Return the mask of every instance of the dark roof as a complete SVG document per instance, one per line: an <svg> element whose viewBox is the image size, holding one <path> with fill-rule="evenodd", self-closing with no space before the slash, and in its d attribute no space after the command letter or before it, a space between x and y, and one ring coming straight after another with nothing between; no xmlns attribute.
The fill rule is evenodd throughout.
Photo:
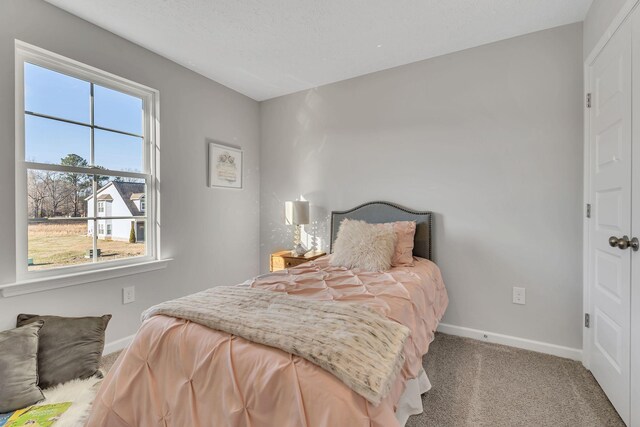
<svg viewBox="0 0 640 427"><path fill-rule="evenodd" d="M124 202L127 206L133 216L143 216L145 212L141 212L137 207L131 198L132 194L141 193L145 193L145 184L143 183L122 182L118 181L113 181L112 183L121 195Z"/></svg>

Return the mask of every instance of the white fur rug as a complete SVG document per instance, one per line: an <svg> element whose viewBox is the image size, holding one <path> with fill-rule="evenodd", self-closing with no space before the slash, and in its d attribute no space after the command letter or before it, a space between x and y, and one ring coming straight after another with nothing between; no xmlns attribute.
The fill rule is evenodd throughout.
<svg viewBox="0 0 640 427"><path fill-rule="evenodd" d="M55 423L53 427L79 427L84 426L90 412L93 401L102 380L94 377L84 380L73 380L48 389L43 390L46 399L37 405L56 403L73 402L67 411L62 414L59 420Z"/></svg>

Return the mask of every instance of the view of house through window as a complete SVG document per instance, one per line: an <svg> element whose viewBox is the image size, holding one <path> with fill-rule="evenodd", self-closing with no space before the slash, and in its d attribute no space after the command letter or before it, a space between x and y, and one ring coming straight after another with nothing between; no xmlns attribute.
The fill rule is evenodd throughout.
<svg viewBox="0 0 640 427"><path fill-rule="evenodd" d="M28 270L39 270L122 259L146 254L145 204L150 176L144 136L144 102L140 98L26 62L24 66L24 158L27 172L28 240Z"/></svg>

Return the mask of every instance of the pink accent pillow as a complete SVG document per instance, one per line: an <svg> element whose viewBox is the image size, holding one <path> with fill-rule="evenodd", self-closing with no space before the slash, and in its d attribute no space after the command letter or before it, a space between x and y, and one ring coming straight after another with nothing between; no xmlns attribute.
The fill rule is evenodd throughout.
<svg viewBox="0 0 640 427"><path fill-rule="evenodd" d="M399 222L387 223L392 225L397 237L394 254L392 258L391 265L394 267L409 266L413 266L414 262L412 253L414 246L414 238L416 230L416 225L415 221L397 221Z"/></svg>

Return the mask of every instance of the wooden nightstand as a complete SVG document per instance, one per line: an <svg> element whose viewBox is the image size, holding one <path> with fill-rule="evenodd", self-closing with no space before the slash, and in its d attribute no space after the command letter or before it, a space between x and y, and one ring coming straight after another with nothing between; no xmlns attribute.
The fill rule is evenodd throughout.
<svg viewBox="0 0 640 427"><path fill-rule="evenodd" d="M270 265L270 272L277 271L293 267L318 258L327 254L319 251L309 252L303 256L292 255L290 250L285 251L281 251L271 254Z"/></svg>

